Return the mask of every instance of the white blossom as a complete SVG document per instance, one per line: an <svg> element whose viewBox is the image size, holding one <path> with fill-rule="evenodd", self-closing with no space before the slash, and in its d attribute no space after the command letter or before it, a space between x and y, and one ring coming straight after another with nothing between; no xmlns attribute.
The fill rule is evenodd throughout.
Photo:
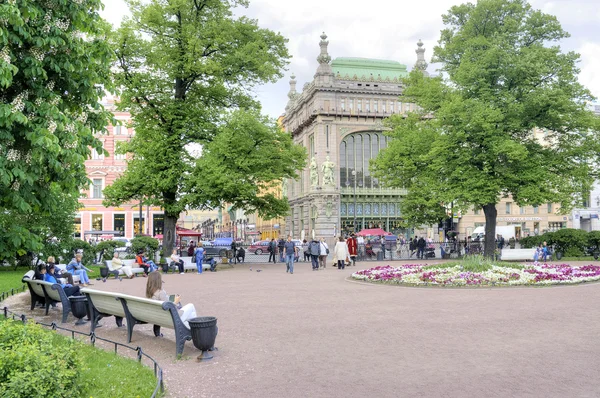
<svg viewBox="0 0 600 398"><path fill-rule="evenodd" d="M0 60L1 60L8 64L11 64L11 59L9 50L8 46L4 46L2 50L0 52Z"/></svg>
<svg viewBox="0 0 600 398"><path fill-rule="evenodd" d="M11 187L12 190L17 191L19 190L20 186L20 185L19 181L14 181Z"/></svg>
<svg viewBox="0 0 600 398"><path fill-rule="evenodd" d="M54 133L57 127L57 123L53 120L52 119L49 123L48 128L49 133L52 134Z"/></svg>
<svg viewBox="0 0 600 398"><path fill-rule="evenodd" d="M21 155L19 151L14 149L10 149L7 153L7 160L15 162L19 160L21 157Z"/></svg>
<svg viewBox="0 0 600 398"><path fill-rule="evenodd" d="M36 47L37 48L32 48L30 51L31 54L37 61L42 62L45 56L44 53L41 49Z"/></svg>
<svg viewBox="0 0 600 398"><path fill-rule="evenodd" d="M22 92L18 95L18 96L14 98L11 104L11 109L13 113L20 112L24 110L25 105L25 101L28 97L28 91L26 90Z"/></svg>
<svg viewBox="0 0 600 398"><path fill-rule="evenodd" d="M28 152L24 158L24 160L27 165L31 165L32 157L31 152Z"/></svg>

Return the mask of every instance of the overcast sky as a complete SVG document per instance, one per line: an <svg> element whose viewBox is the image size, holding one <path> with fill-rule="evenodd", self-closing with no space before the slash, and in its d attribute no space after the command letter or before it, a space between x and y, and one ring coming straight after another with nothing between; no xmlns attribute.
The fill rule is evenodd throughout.
<svg viewBox="0 0 600 398"><path fill-rule="evenodd" d="M407 65L411 69L416 59L416 42L422 38L426 49L426 60L430 62L433 47L439 38L439 33L443 26L441 17L451 6L467 2L458 0L418 0L412 1L390 0L371 0L367 1L347 0L250 0L250 6L238 12L258 20L259 26L279 32L289 40L288 47L292 57L286 76L278 82L257 88L256 94L263 106L263 111L274 118L284 112L289 86L289 74L296 73L299 89L312 78L318 65L316 58L319 53L319 36L324 31L328 36L331 57L362 57L395 60ZM531 0L532 7L557 16L563 27L572 36L561 44L565 51L574 50L581 55L580 80L596 97L600 97L600 8L597 4L598 0ZM127 11L124 0L103 0L105 5L103 17L117 26ZM429 71L435 73L436 65L430 65Z"/></svg>

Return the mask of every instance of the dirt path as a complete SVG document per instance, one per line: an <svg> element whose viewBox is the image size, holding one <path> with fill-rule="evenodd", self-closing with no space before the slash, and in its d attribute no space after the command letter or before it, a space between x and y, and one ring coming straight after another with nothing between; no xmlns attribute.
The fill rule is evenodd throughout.
<svg viewBox="0 0 600 398"><path fill-rule="evenodd" d="M166 386L170 397L577 397L600 397L600 348L598 344L600 284L550 288L482 289L423 289L351 283L345 280L354 270L370 267L375 263L364 263L341 272L335 269L313 272L308 264L297 265L294 275L286 274L284 265L252 265L253 271L240 264L235 269L212 273L163 276L168 294L181 293L183 303L193 302L200 315L212 315L218 318L219 333L215 358L210 362L196 363L199 351L187 341L183 360L175 360L174 334L166 329L164 338L153 338L151 325L137 325L132 344L143 346L165 369ZM138 278L121 282L113 280L94 284L96 288L143 296L146 279ZM125 342L127 330L115 328L114 321L109 319L99 331L98 335ZM8 304L30 313L22 298L13 298Z"/></svg>

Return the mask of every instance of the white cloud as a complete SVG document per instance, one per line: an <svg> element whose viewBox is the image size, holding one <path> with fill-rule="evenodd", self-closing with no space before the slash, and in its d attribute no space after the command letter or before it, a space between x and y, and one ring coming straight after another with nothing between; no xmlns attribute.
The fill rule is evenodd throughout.
<svg viewBox="0 0 600 398"><path fill-rule="evenodd" d="M411 68L416 60L416 41L421 38L425 44L427 61L431 58L433 46L437 43L442 25L441 15L447 12L451 6L466 2L466 0L422 0L414 2L407 2L384 0L371 0L367 2L355 0L251 0L249 8L236 10L237 15L247 15L258 20L259 26L277 31L289 39L288 48L292 56L286 77L277 83L263 86L256 90L257 96L263 105L264 111L274 117L282 113L287 101L288 82L291 71L296 74L299 88L312 79L317 67L316 57L319 53L319 36L324 30L329 38L329 52L332 57L364 57L397 60ZM600 85L597 72L600 61L594 59L600 42L599 33L600 12L597 6L597 0L531 0L533 7L556 15L567 31L573 33L573 37L564 43L565 50L579 50L582 54L582 70L581 81L589 87L595 95L600 96ZM119 20L126 10L123 0L104 0L106 7L103 16L113 23ZM430 71L434 71L434 66L430 66Z"/></svg>

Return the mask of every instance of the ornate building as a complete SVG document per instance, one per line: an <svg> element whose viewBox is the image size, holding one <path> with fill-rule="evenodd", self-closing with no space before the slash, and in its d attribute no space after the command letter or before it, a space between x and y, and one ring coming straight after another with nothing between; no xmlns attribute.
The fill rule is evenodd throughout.
<svg viewBox="0 0 600 398"><path fill-rule="evenodd" d="M291 134L295 142L306 147L309 158L308 167L301 172L298 181L284 181L284 192L288 195L292 213L286 218L286 233L296 238L315 235L332 238L342 232L377 227L396 233L407 232L400 228L401 214L398 204L405 193L402 189L383 188L369 170L369 161L377 156L380 151L388 146L388 137L383 134L382 120L387 117L414 109L415 104L403 103L398 99L402 92L401 78L408 75L407 67L395 61L358 58L337 58L332 61L328 51L327 35L322 34L320 44L319 65L312 81L305 84L301 92L297 93L295 76L291 75L289 98L282 121L283 128ZM419 40L415 67L426 72L423 43Z"/></svg>

